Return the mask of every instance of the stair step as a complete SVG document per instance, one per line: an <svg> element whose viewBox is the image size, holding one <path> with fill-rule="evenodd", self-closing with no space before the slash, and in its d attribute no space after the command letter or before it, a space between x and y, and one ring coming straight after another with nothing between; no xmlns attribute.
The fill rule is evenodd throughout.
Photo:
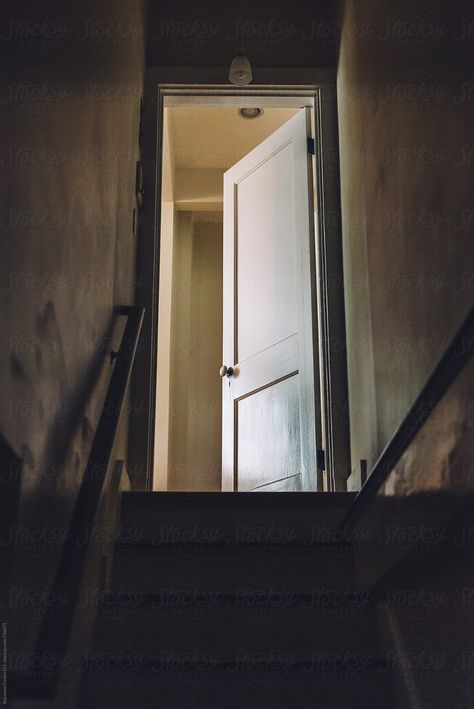
<svg viewBox="0 0 474 709"><path fill-rule="evenodd" d="M141 506L145 504L163 509L168 508L181 508L184 504L202 509L226 509L248 507L273 510L280 508L285 510L306 508L317 509L348 509L358 493L352 492L281 492L275 493L261 492L143 492L126 491L122 493L122 508L125 509L130 506L138 504Z"/></svg>
<svg viewBox="0 0 474 709"><path fill-rule="evenodd" d="M203 551L208 547L215 549L232 549L244 551L252 550L261 552L266 551L276 552L293 549L303 549L309 552L314 549L326 551L351 551L354 547L353 543L343 538L339 530L331 530L331 534L326 536L326 541L299 541L267 542L247 542L237 543L231 540L217 542L207 539L202 542L197 541L177 542L149 537L140 539L140 541L116 541L114 546L117 553L132 551L149 550L192 551L198 552Z"/></svg>
<svg viewBox="0 0 474 709"><path fill-rule="evenodd" d="M288 658L275 656L266 661L258 653L238 658L236 664L216 665L199 658L199 664L176 653L163 658L158 664L138 667L129 664L126 657L115 666L108 663L107 658L96 658L84 674L81 709L123 709L138 706L142 709L266 709L329 709L380 709L382 696L384 709L397 709L400 705L396 700L391 677L384 659L372 658L360 661L347 654L343 657L330 656L314 658L309 662L292 665Z"/></svg>
<svg viewBox="0 0 474 709"><path fill-rule="evenodd" d="M278 597L275 592L273 600L260 593L257 597L244 588L242 593L225 599L209 596L201 602L191 599L187 602L168 595L158 595L154 599L136 600L130 605L108 605L101 608L96 635L95 650L100 653L119 653L124 647L124 637L128 652L147 660L156 659L163 654L179 650L193 654L204 650L217 661L226 662L243 653L252 651L257 647L272 647L298 661L304 661L329 647L364 657L378 651L379 641L365 598L354 596L352 601L341 596L339 603L329 597L300 599L297 603L291 595Z"/></svg>
<svg viewBox="0 0 474 709"><path fill-rule="evenodd" d="M245 604L245 599L249 599L247 605L254 604L263 604L278 605L287 607L300 606L307 608L320 608L325 609L340 608L363 609L368 606L371 601L369 591L362 592L354 588L335 590L319 588L314 592L306 592L302 593L292 592L282 586L267 590L257 586L249 587L245 586L237 592L225 594L209 587L196 588L191 585L184 584L180 586L162 588L159 593L144 593L125 591L97 593L93 594L95 604L100 613L111 613L131 610L152 604L156 607L160 605L172 608L178 608L184 606L202 606L208 603L213 607L236 607L237 603L236 599L243 598L242 608Z"/></svg>
<svg viewBox="0 0 474 709"><path fill-rule="evenodd" d="M122 494L122 515L118 541L122 543L152 542L156 544L236 544L273 543L277 544L308 543L338 543L342 540L339 525L354 499L354 493L135 493Z"/></svg>
<svg viewBox="0 0 474 709"><path fill-rule="evenodd" d="M158 548L134 546L125 548L114 555L113 590L127 590L145 593L159 593L161 589L176 586L180 587L184 582L198 588L209 588L230 595L243 586L258 583L263 588L284 587L295 593L315 593L319 590L355 589L352 550L345 548L337 551L333 549L298 547L263 548L252 546L248 548L209 546L197 550L192 547L177 548L164 545Z"/></svg>

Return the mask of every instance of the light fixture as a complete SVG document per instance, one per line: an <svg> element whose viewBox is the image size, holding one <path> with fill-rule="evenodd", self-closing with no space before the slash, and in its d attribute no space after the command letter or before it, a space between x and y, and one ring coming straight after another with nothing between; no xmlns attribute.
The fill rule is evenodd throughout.
<svg viewBox="0 0 474 709"><path fill-rule="evenodd" d="M229 72L229 81L233 84L240 86L248 85L252 80L252 71L250 63L247 57L243 51L239 51L235 56L231 64Z"/></svg>
<svg viewBox="0 0 474 709"><path fill-rule="evenodd" d="M250 119L254 119L262 116L264 112L262 108L254 107L250 107L246 108L240 108L239 113L243 118Z"/></svg>

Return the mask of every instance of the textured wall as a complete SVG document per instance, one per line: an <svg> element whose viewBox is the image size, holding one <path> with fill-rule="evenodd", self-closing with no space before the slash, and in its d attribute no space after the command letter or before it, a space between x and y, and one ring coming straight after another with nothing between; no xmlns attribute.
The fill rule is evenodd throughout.
<svg viewBox="0 0 474 709"><path fill-rule="evenodd" d="M45 5L15 1L1 3L0 64L2 126L0 141L0 193L1 225L0 288L1 292L0 433L23 462L21 486L21 515L12 533L18 543L18 551L28 551L34 529L43 529L32 568L37 584L47 587L60 536L83 473L100 406L100 396L91 399L85 416L84 405L96 383L97 357L111 322L113 304L134 302L134 247L132 217L140 99L144 64L143 10L140 0L71 3L66 0L53 0Z"/></svg>
<svg viewBox="0 0 474 709"><path fill-rule="evenodd" d="M132 216L143 54L142 19L138 3L90 3L74 10L59 2L50 4L46 15L35 15L31 6L24 10L21 3L10 3L9 20L2 25L2 140L0 166L2 222L2 251L0 281L2 292L2 359L0 391L3 403L2 432L25 461L24 479L25 491L37 488L41 472L53 461L59 463L76 405L81 398L94 356L109 323L112 305L133 300L133 257Z"/></svg>
<svg viewBox="0 0 474 709"><path fill-rule="evenodd" d="M357 471L360 458L368 458L369 468L401 420L472 303L474 286L472 237L474 221L472 191L474 95L472 80L472 62L474 57L473 4L471 0L449 3L440 0L414 3L391 0L348 0L345 7L338 73L338 87L344 253L351 423L352 470Z"/></svg>

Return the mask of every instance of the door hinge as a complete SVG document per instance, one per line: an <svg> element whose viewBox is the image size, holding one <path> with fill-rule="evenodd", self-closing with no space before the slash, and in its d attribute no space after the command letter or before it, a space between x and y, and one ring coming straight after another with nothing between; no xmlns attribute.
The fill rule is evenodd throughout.
<svg viewBox="0 0 474 709"><path fill-rule="evenodd" d="M320 470L324 471L326 468L325 455L325 451L322 449L317 449L317 469Z"/></svg>
<svg viewBox="0 0 474 709"><path fill-rule="evenodd" d="M315 155L315 142L313 138L312 137L308 137L307 140L307 149L309 154L311 155Z"/></svg>

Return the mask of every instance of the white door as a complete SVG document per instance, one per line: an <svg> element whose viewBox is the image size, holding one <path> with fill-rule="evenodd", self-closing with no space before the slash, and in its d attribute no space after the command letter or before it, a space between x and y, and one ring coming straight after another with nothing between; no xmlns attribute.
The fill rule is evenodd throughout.
<svg viewBox="0 0 474 709"><path fill-rule="evenodd" d="M227 491L316 490L317 385L319 380L315 370L316 324L314 286L314 248L311 158L308 153L309 110L303 109L224 174L224 366L221 371L223 392L223 419L222 490Z"/></svg>

